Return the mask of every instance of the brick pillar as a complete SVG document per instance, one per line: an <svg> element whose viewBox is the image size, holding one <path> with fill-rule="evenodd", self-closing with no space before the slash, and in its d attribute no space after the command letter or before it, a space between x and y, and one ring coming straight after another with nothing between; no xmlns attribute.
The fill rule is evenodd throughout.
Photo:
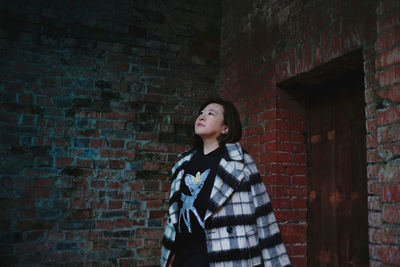
<svg viewBox="0 0 400 267"><path fill-rule="evenodd" d="M371 266L400 266L400 144L400 47L400 2L395 0L383 0L378 3L377 14L377 40L375 45L376 57L375 65L376 75L375 98L367 108L368 119L367 123L370 133L368 137L369 150L368 154L369 196L370 240L370 248Z"/></svg>

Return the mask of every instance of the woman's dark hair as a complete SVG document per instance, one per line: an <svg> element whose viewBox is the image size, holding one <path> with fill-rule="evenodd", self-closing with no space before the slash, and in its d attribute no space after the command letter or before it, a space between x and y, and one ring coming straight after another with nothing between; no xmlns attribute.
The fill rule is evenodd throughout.
<svg viewBox="0 0 400 267"><path fill-rule="evenodd" d="M209 98L201 105L199 109L199 113L208 105L213 103L216 104L220 104L223 108L224 124L228 126L228 134L221 134L217 139L221 144L230 143L234 143L240 141L242 134L242 127L239 113L235 106L231 102L224 100L220 98ZM195 147L199 147L203 145L202 138L194 133L192 144Z"/></svg>

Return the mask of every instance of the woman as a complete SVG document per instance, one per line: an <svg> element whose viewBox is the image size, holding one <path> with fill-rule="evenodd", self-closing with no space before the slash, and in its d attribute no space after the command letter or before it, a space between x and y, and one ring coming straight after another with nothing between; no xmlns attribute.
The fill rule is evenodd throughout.
<svg viewBox="0 0 400 267"><path fill-rule="evenodd" d="M239 115L237 110L232 103L219 99L210 99L201 106L200 111L195 123L196 141L193 148L181 154L181 158L172 169L173 180L171 188L169 213L164 233L161 261L161 266L179 267L184 266L290 266L290 264L266 190L255 164L247 152L242 149L239 143L242 129Z"/></svg>

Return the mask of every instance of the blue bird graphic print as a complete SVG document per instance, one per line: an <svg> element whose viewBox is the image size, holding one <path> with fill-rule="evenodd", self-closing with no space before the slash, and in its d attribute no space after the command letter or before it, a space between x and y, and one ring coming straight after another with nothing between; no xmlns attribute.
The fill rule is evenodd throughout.
<svg viewBox="0 0 400 267"><path fill-rule="evenodd" d="M191 226L189 210L190 212L191 210L196 217L199 223L203 229L205 228L204 223L194 206L194 202L201 190L210 171L210 169L206 169L201 175L198 171L195 176L190 174L186 174L185 178L185 182L191 192L191 196L187 195L183 193L181 195L181 199L183 203L180 212L179 216L178 231L181 232L180 222L182 217L187 227L189 232L191 233Z"/></svg>

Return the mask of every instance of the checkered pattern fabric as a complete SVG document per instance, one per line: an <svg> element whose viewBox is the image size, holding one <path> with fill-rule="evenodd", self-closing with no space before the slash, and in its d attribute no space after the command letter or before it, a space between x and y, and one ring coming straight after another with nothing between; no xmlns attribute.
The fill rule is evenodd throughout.
<svg viewBox="0 0 400 267"><path fill-rule="evenodd" d="M208 208L205 215L206 236L207 248L210 262L210 266L220 267L255 266L291 266L280 233L266 190L255 164L249 155L242 150L239 143L226 144L227 154L220 161L211 194ZM182 154L181 160L173 167L172 172L174 180L171 187L169 214L164 233L161 261L161 267L166 266L169 257L174 248L175 232L177 220L178 208L177 201L185 165L192 157L194 149Z"/></svg>

